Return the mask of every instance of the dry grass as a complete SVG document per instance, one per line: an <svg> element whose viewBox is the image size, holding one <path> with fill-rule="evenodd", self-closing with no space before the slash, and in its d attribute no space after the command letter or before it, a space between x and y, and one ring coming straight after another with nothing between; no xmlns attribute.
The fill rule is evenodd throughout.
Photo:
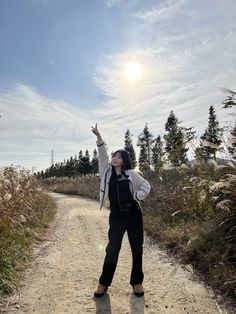
<svg viewBox="0 0 236 314"><path fill-rule="evenodd" d="M30 172L20 168L12 167L8 167L0 171L0 294L9 293L16 289L21 276L20 270L25 267L26 264L30 259L32 255L32 242L36 240L45 230L52 219L56 211L55 203L40 188L36 179Z"/></svg>
<svg viewBox="0 0 236 314"><path fill-rule="evenodd" d="M51 191L59 193L71 194L78 195L95 199L99 198L100 177L91 175L87 175L89 176L84 176L76 178L72 178L64 177L58 178L54 177L41 180L40 183L43 187Z"/></svg>
<svg viewBox="0 0 236 314"><path fill-rule="evenodd" d="M234 163L227 166L219 166L213 161L207 162L199 162L193 166L169 167L158 173L151 173L146 176L152 187L149 197L142 203L145 231L164 248L186 263L191 263L195 271L214 288L219 290L226 295L236 299L236 184L236 169ZM44 180L44 186L58 192L71 193L98 199L100 177L88 177L78 178L80 179L54 178Z"/></svg>
<svg viewBox="0 0 236 314"><path fill-rule="evenodd" d="M236 193L236 169L234 164L226 166L219 166L213 162L207 163L200 163L191 168L173 168L168 170L164 170L161 174L161 178L154 174L150 175L148 178L152 186L152 193L145 203L144 218L146 231L160 243L160 245L166 248L184 261L193 265L194 269L198 271L211 286L219 290L226 295L232 297L235 301L236 295Z"/></svg>

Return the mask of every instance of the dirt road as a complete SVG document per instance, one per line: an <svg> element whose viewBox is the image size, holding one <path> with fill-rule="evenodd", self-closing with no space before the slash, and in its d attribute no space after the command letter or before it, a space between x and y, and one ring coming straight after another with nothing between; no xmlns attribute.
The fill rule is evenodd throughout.
<svg viewBox="0 0 236 314"><path fill-rule="evenodd" d="M34 259L29 268L24 271L24 280L19 288L19 293L11 298L5 313L35 313L39 314L62 313L107 313L122 314L131 313L135 314L144 313L171 313L175 314L182 313L198 313L210 314L227 312L219 306L213 293L202 284L198 282L190 267L180 265L171 259L145 236L144 253L144 280L145 294L144 298L138 298L133 295L129 280L131 265L131 253L126 233L124 237L117 268L112 285L102 299L93 299L93 292L102 268L107 241L108 219L109 211L104 209L100 212L98 202L74 196L61 195L52 193L58 205L58 212L48 231L45 241L35 246L34 251Z"/></svg>

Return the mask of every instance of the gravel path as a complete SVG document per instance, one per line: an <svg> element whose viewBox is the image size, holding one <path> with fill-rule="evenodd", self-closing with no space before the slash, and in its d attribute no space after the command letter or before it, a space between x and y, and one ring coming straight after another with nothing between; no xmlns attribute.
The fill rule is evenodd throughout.
<svg viewBox="0 0 236 314"><path fill-rule="evenodd" d="M104 209L100 212L98 202L76 196L70 196L51 193L58 206L58 210L44 241L34 247L34 260L24 272L24 279L19 288L19 293L11 297L5 313L35 313L39 314L62 313L107 313L122 314L131 313L135 314L144 313L171 313L175 314L182 313L202 313L206 314L223 313L230 313L219 306L213 293L209 288L205 288L203 284L198 282L190 267L181 265L171 259L145 236L144 247L144 282L145 294L144 298L138 298L133 295L129 280L131 265L131 252L128 242L127 234L125 234L115 275L112 284L107 293L100 299L93 299L93 292L102 268L107 241L108 221L109 211Z"/></svg>

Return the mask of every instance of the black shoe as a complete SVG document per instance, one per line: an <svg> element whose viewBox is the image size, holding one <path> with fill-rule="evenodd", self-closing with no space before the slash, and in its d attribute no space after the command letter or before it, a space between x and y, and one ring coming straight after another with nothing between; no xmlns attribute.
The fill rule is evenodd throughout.
<svg viewBox="0 0 236 314"><path fill-rule="evenodd" d="M94 297L102 297L108 289L108 287L106 286L104 286L100 284L98 284L96 288L94 293Z"/></svg>
<svg viewBox="0 0 236 314"><path fill-rule="evenodd" d="M144 296L144 293L142 284L138 284L133 287L133 291L136 297L140 297ZM136 289L138 291L135 291L135 286L137 286Z"/></svg>
<svg viewBox="0 0 236 314"><path fill-rule="evenodd" d="M136 297L140 297L144 296L144 292L139 293L135 292L134 293Z"/></svg>

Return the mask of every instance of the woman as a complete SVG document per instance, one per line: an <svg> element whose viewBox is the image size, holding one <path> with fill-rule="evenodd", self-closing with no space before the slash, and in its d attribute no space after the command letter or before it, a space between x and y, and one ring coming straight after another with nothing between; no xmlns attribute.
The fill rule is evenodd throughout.
<svg viewBox="0 0 236 314"><path fill-rule="evenodd" d="M112 159L110 164L105 143L102 138L96 123L95 127L91 127L93 132L97 137L97 143L99 155L99 171L101 179L100 192L100 210L104 205L110 208L108 237L109 241L106 250L106 254L101 275L97 286L94 292L95 297L102 297L111 284L115 271L117 265L118 257L121 246L123 235L127 230L128 237L132 252L132 261L133 261L130 281L134 294L139 297L145 295L142 284L144 276L142 268L143 240L143 223L142 212L139 201L144 200L150 192L150 184L145 179L132 169L130 157L128 151L122 149L118 150L112 154Z"/></svg>

